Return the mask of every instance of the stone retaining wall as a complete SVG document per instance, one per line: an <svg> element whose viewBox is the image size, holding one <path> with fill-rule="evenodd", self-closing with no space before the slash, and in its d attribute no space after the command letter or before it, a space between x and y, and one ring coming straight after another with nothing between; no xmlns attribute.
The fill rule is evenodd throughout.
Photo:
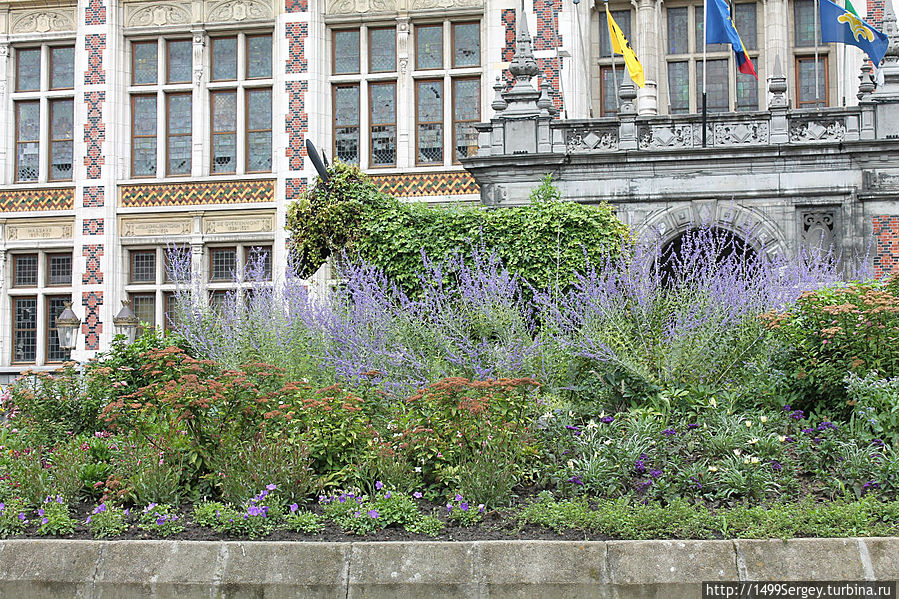
<svg viewBox="0 0 899 599"><path fill-rule="evenodd" d="M630 598L699 599L701 580L899 580L899 538L851 538L774 540L565 542L561 541L402 542L355 542L351 543L13 540L0 541L0 598L30 599L59 598L256 598L461 597Z"/></svg>

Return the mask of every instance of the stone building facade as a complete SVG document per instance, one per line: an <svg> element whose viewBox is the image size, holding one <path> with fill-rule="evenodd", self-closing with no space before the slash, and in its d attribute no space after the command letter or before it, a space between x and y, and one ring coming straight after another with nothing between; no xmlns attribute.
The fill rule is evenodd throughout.
<svg viewBox="0 0 899 599"><path fill-rule="evenodd" d="M53 318L72 299L83 326L73 358L85 359L108 346L120 300L129 298L143 322L165 327L176 284L163 267L171 251L203 276L212 303L233 286L231 274L260 259L276 278L286 269L285 207L300 195L314 175L304 144L310 138L330 157L360 164L384 190L404 198L500 204L522 201L529 186L546 171L558 174L566 194L585 202L613 200L626 220L641 228L660 221L682 228L686 212L659 213L659 202L675 202L705 219L765 212L771 238L784 248L821 226L839 239L878 238L881 268L892 267L899 211L892 212L892 162L868 142L873 112L855 100L860 53L833 45L810 46L813 0L771 0L736 3L735 13L760 79L737 78L730 50L709 47L709 98L715 127L712 137L741 141L695 148L701 49L702 3L695 0L613 0L609 6L635 46L647 73L646 89L621 93L622 63L608 56L603 4L561 0L280 0L0 0L0 375L57 364L65 357L56 343ZM545 97L513 93L516 36L528 24L530 75ZM494 137L532 121L546 137L537 145L509 150ZM807 144L775 143L784 119L809 137ZM722 165L738 164L765 176L736 181ZM860 210L860 189L873 194L886 208ZM789 189L805 199L800 214L780 197ZM641 135L633 151L627 147L628 131ZM785 81L784 92L771 91L769 80ZM839 120L842 138L832 137Z"/></svg>

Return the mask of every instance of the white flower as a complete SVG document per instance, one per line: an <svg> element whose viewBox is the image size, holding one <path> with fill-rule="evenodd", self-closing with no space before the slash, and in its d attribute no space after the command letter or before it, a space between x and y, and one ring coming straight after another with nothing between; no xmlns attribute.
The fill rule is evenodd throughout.
<svg viewBox="0 0 899 599"><path fill-rule="evenodd" d="M768 419L766 415L765 417L764 415L760 417L760 422L764 424L765 423L769 420Z"/></svg>
<svg viewBox="0 0 899 599"><path fill-rule="evenodd" d="M751 463L754 464L758 464L759 462L759 458L753 456L751 459Z"/></svg>
<svg viewBox="0 0 899 599"><path fill-rule="evenodd" d="M745 420L745 425L747 428L751 428L753 426L753 422L749 420L747 420L746 422Z"/></svg>
<svg viewBox="0 0 899 599"><path fill-rule="evenodd" d="M417 473L421 473L422 469L420 466L418 467L414 467L414 471Z"/></svg>
<svg viewBox="0 0 899 599"><path fill-rule="evenodd" d="M709 466L708 469L708 471L713 473L718 471L718 468L715 466Z"/></svg>
<svg viewBox="0 0 899 599"><path fill-rule="evenodd" d="M759 439L758 438L754 438L749 441L748 440L748 444L753 445L757 444L759 441Z"/></svg>
<svg viewBox="0 0 899 599"><path fill-rule="evenodd" d="M591 419L586 426L587 429L593 429L597 428L597 425L593 419Z"/></svg>
<svg viewBox="0 0 899 599"><path fill-rule="evenodd" d="M717 408L718 406L717 402L715 398L711 398L710 401L710 405L713 407Z"/></svg>
<svg viewBox="0 0 899 599"><path fill-rule="evenodd" d="M567 465L568 467L573 469L574 467L574 461L570 459L567 461Z"/></svg>
<svg viewBox="0 0 899 599"><path fill-rule="evenodd" d="M778 435L778 440L782 443L786 441L786 436L782 435L780 435L779 437Z"/></svg>
<svg viewBox="0 0 899 599"><path fill-rule="evenodd" d="M610 445L612 442L612 440L611 439L607 439L603 442L605 446L606 445Z"/></svg>
<svg viewBox="0 0 899 599"><path fill-rule="evenodd" d="M742 451L738 448L734 449L733 450L734 455L738 457L741 455Z"/></svg>
<svg viewBox="0 0 899 599"><path fill-rule="evenodd" d="M750 459L748 458L744 458L743 463L748 465L750 463Z"/></svg>

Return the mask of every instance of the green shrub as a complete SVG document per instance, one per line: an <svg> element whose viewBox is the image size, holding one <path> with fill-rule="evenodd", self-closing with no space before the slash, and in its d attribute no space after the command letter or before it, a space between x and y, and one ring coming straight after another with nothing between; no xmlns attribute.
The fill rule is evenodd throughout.
<svg viewBox="0 0 899 599"><path fill-rule="evenodd" d="M250 499L254 489L261 489L267 484L276 484L282 497L290 501L302 501L314 487L314 474L310 468L311 461L308 450L300 439L291 440L283 437L271 438L260 436L250 440L234 439L222 444L219 451L214 454L212 479L220 490L223 500L228 503L241 504Z"/></svg>
<svg viewBox="0 0 899 599"><path fill-rule="evenodd" d="M287 224L300 276L309 277L331 256L347 250L380 269L392 280L408 290L416 290L423 267L421 254L439 262L455 253L469 254L472 248L481 247L497 255L509 271L524 278L536 288L566 288L579 272L585 272L588 264L599 264L618 253L627 234L627 227L618 220L609 204L587 205L562 201L549 176L533 191L529 205L492 210L470 207L432 208L422 204L402 203L382 193L357 167L336 163L329 171L328 185L319 183L310 189L302 200L288 206Z"/></svg>
<svg viewBox="0 0 899 599"><path fill-rule="evenodd" d="M857 434L862 435L868 440L879 438L892 445L895 450L899 450L899 378L881 379L877 373L871 371L863 378L853 374L847 379L847 391L850 403L854 404L852 417L859 425L856 430Z"/></svg>
<svg viewBox="0 0 899 599"><path fill-rule="evenodd" d="M794 407L846 415L850 412L844 379L851 374L862 376L874 371L887 378L899 376L899 297L879 282L863 282L803 294L786 313L766 313L763 317L772 338L784 344L777 366L787 373L786 392L795 394Z"/></svg>
<svg viewBox="0 0 899 599"><path fill-rule="evenodd" d="M320 516L307 510L299 509L297 504L290 505L290 512L284 515L283 520L283 526L288 530L304 533L311 534L320 532L325 527Z"/></svg>
<svg viewBox="0 0 899 599"><path fill-rule="evenodd" d="M38 525L37 532L38 535L52 535L57 536L67 534L74 532L76 521L70 517L69 509L62 496L49 497L49 495L35 512L35 519Z"/></svg>
<svg viewBox="0 0 899 599"><path fill-rule="evenodd" d="M127 530L128 526L126 512L120 507L103 502L96 506L86 520L89 529L94 538L106 538L118 536Z"/></svg>
<svg viewBox="0 0 899 599"><path fill-rule="evenodd" d="M26 512L26 505L24 501L20 499L11 499L4 502L0 502L0 538L23 533L28 524Z"/></svg>
<svg viewBox="0 0 899 599"><path fill-rule="evenodd" d="M182 532L184 529L183 519L171 505L151 503L143 509L138 519L138 527L160 537L167 537Z"/></svg>

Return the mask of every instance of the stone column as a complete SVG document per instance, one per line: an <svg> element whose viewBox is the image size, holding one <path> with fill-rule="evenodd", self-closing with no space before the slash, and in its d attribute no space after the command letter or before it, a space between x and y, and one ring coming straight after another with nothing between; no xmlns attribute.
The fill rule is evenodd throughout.
<svg viewBox="0 0 899 599"><path fill-rule="evenodd" d="M8 82L11 77L11 73L8 73L9 51L9 44L5 41L0 41L0 108L0 114L12 116L12 111L7 112L8 100ZM7 179L7 174L12 172L14 161L14 154L8 153L7 142L0 144L0 184L4 184L12 179ZM6 140L11 138L9 128L12 118L0 118L0 140Z"/></svg>
<svg viewBox="0 0 899 599"><path fill-rule="evenodd" d="M210 147L207 151L208 141L208 119L203 109L204 101L202 90L204 51L206 44L206 34L203 29L192 30L192 65L194 90L192 101L192 132L193 141L191 158L192 162L191 170L194 177L205 175L209 173L209 161L207 152L212 152Z"/></svg>
<svg viewBox="0 0 899 599"><path fill-rule="evenodd" d="M791 5L784 0L767 0L760 5L764 13L764 30L762 38L765 45L764 50L765 61L764 72L759 75L763 77L768 73L773 73L775 62L779 56L784 65L787 76L792 72L792 61L790 49L788 43L789 33L788 29L790 21L787 12Z"/></svg>
<svg viewBox="0 0 899 599"><path fill-rule="evenodd" d="M658 77L660 72L659 63L660 59L659 54L660 41L662 38L660 30L661 24L657 22L657 0L631 0L636 8L636 25L632 30L631 35L637 56L643 67L645 79L645 87L637 90L637 110L640 115L658 115Z"/></svg>

